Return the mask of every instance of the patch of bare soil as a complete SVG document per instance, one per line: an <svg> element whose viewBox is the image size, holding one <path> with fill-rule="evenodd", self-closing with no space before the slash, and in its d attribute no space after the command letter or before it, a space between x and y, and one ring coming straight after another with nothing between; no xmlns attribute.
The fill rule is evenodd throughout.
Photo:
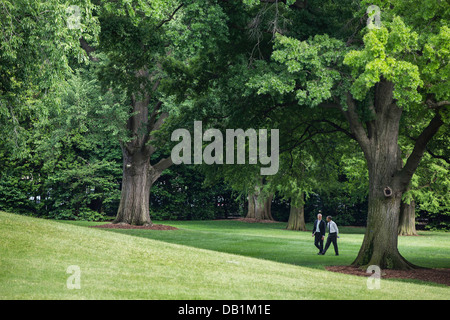
<svg viewBox="0 0 450 320"><path fill-rule="evenodd" d="M178 228L166 225L156 224L141 226L132 225L128 224L116 224L110 223L108 224L99 225L95 226L91 226L91 227L96 228L119 229L137 229L156 230L178 230Z"/></svg>
<svg viewBox="0 0 450 320"><path fill-rule="evenodd" d="M433 282L450 286L450 269L425 269L403 270L389 270L391 269L382 270L381 279L386 278L390 278L413 279L420 280L424 281ZM371 276L371 273L366 273L366 271L354 266L329 266L325 268L329 271L336 272L360 276Z"/></svg>
<svg viewBox="0 0 450 320"><path fill-rule="evenodd" d="M278 221L270 220L266 220L251 218L232 218L228 219L216 219L219 221L240 221L250 223L279 223Z"/></svg>

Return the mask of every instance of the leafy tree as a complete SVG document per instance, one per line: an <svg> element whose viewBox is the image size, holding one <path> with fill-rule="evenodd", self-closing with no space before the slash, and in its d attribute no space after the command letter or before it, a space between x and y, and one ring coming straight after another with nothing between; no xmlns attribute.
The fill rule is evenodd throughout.
<svg viewBox="0 0 450 320"><path fill-rule="evenodd" d="M225 17L215 1L154 1L150 2L136 1L98 1L96 11L100 24L98 43L90 42L86 39L81 39L82 45L92 61L102 61L99 70L99 76L105 88L116 94L125 91L128 101L127 110L129 119L121 125L127 129L128 137L120 141L123 157L123 171L121 200L115 222L142 225L151 224L149 212L149 199L151 187L160 176L162 172L172 164L171 157L163 158L153 165L150 160L158 148L156 142L156 134L171 111L163 104L164 94L161 84L167 75L164 68L165 61L186 65L194 58L199 50L214 50L216 41L226 41L226 32Z"/></svg>
<svg viewBox="0 0 450 320"><path fill-rule="evenodd" d="M324 35L317 35L305 41L281 35L277 36L276 45L272 57L284 69L273 72L267 78L254 78L249 84L259 88L260 95L273 92L294 93L300 105L308 105L315 108L330 107L340 111L347 121L350 133L360 145L367 162L369 174L369 203L367 231L360 251L353 264L358 266L377 265L383 268L407 269L415 267L400 255L397 248L397 233L401 200L422 157L428 143L448 119L448 71L448 38L450 34L447 24L450 5L444 2L427 1L427 6L409 6L403 1L374 1L382 10L382 26L374 28L364 27L362 42L349 46L350 39L339 39ZM420 129L412 152L402 168L398 137L401 117L415 117L415 122ZM358 13L361 17L368 6L363 0L363 9Z"/></svg>
<svg viewBox="0 0 450 320"><path fill-rule="evenodd" d="M293 129L297 130L299 139L303 133L308 137L322 131L324 126L318 122L312 125L313 119L309 122L305 120L301 125L290 122L293 115L285 116L294 111L296 116L301 117L304 110L295 109L297 102L294 94L289 97L283 94L275 95L275 90L268 94L258 94L258 84L252 82L248 85L248 79L268 79L281 69L274 64L268 65L276 33L281 32L300 37L306 37L318 30L325 30L331 33L349 33L348 29L344 28L344 23L340 18L349 17L348 3L336 5L323 0L305 10L305 5L299 1L289 1L285 3L278 1L230 1L222 5L228 16L228 24L231 42L222 46L218 57L212 62L209 56L198 61L199 67L195 70L209 70L196 74L195 82L202 83L209 81L209 86L197 93L195 100L196 110L206 110L197 114L198 118L206 120L209 126L222 129L229 128L280 128L280 137L291 137ZM249 200L248 217L271 218L270 204L277 191L281 194L281 187L286 194L290 192L288 183L285 188L271 182L272 178L268 177L261 179L258 166L233 166L221 165L219 169L210 168L209 173L221 175L234 189ZM285 149L298 147L293 134L291 141L280 142L292 145ZM296 187L294 197L299 197L302 192ZM200 107L208 104L209 110ZM297 27L292 27L295 21Z"/></svg>
<svg viewBox="0 0 450 320"><path fill-rule="evenodd" d="M90 14L93 6L88 0L73 1L83 13L83 17L79 22L76 29L68 26L68 21L70 14L67 3L58 0L42 1L31 1L19 0L11 2L2 0L0 4L0 33L1 37L0 54L0 135L17 156L25 156L27 149L25 143L27 139L27 130L31 129L32 122L45 117L53 106L47 98L54 88L70 71L69 61L73 58L83 60L82 50L79 43L80 36L90 40L97 33L96 19Z"/></svg>
<svg viewBox="0 0 450 320"><path fill-rule="evenodd" d="M34 138L38 142L36 149L44 163L42 172L46 174L46 178L44 182L45 200L49 216L61 219L74 219L99 220L103 219L105 213L110 214L118 201L121 169L119 164L121 159L116 136L120 134L112 124L121 120L119 111L123 106L123 100L109 92L103 94L97 80L85 69L81 69L66 81L60 88L60 106L51 110L48 122L41 123ZM127 116L122 114L122 119Z"/></svg>

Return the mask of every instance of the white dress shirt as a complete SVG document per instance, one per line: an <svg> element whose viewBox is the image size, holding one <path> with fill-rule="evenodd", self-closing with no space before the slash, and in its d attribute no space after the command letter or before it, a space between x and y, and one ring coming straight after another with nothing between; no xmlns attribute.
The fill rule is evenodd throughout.
<svg viewBox="0 0 450 320"><path fill-rule="evenodd" d="M328 222L329 233L337 233L338 235L339 231L337 225L334 221L329 221L331 222Z"/></svg>
<svg viewBox="0 0 450 320"><path fill-rule="evenodd" d="M320 224L321 220L317 220L316 229L315 233L316 232L320 232Z"/></svg>

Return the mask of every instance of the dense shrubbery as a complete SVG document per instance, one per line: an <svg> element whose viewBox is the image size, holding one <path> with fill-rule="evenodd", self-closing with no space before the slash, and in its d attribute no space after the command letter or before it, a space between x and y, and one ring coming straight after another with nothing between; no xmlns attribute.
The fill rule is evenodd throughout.
<svg viewBox="0 0 450 320"><path fill-rule="evenodd" d="M56 158L35 154L32 161L25 159L16 159L0 145L0 210L55 219L101 221L115 217L119 204L122 173L122 159L119 145L112 140L86 147L85 140L86 136L77 136L77 142L68 137L65 143L60 143ZM182 220L224 218L230 215L242 214L243 205L234 200L231 189L222 183L211 185L204 185L204 176L197 166L177 166L173 165L155 184L150 198L151 218L157 220L177 219ZM80 145L85 145L83 150Z"/></svg>
<svg viewBox="0 0 450 320"><path fill-rule="evenodd" d="M150 199L151 218L165 220L169 219L190 220L224 218L228 216L242 213L242 206L238 201L234 201L231 189L222 183L211 185L204 185L204 175L198 170L196 166L176 166L174 165L164 173L152 188L152 193Z"/></svg>

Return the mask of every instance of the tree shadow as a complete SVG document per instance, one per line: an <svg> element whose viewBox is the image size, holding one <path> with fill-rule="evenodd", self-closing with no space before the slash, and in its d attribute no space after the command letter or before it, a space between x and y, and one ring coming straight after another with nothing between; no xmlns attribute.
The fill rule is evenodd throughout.
<svg viewBox="0 0 450 320"><path fill-rule="evenodd" d="M295 265L317 269L323 269L328 265L345 265L349 264L354 260L355 256L348 254L342 254L336 258L332 247L325 256L316 255L318 250L314 247L313 240L307 241L298 239L284 238L279 238L274 236L266 237L262 235L234 234L231 236L226 233L220 234L213 231L202 231L181 229L160 231L156 230L122 229L100 229L105 231L118 233L175 244L181 245L225 253L233 254ZM286 230L288 233L293 231Z"/></svg>

